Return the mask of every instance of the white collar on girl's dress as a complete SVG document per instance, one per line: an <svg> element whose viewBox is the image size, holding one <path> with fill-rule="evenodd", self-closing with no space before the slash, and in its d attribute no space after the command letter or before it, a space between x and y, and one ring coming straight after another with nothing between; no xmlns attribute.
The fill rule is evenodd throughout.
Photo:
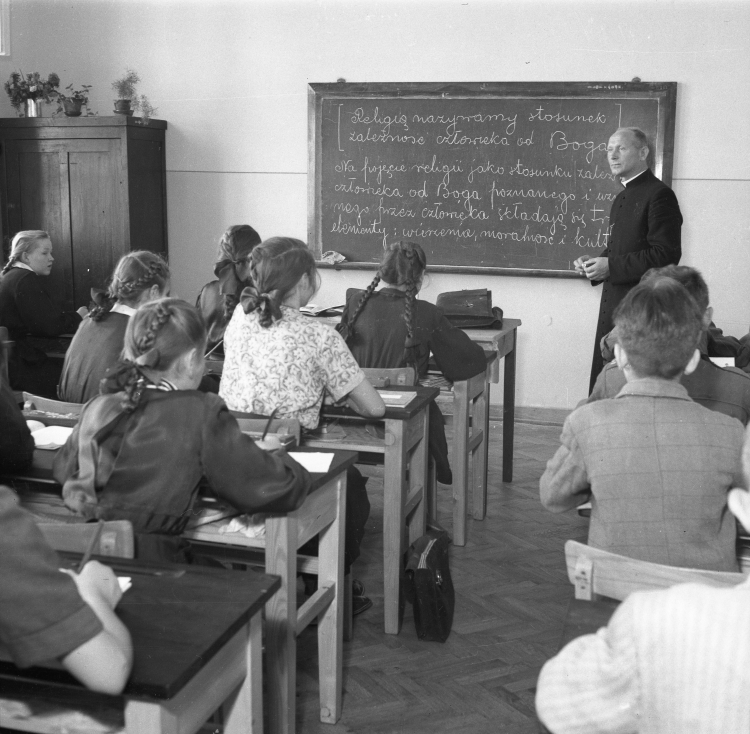
<svg viewBox="0 0 750 734"><path fill-rule="evenodd" d="M125 304L117 302L112 308L111 311L113 313L118 313L129 317L136 313L136 309L129 306Z"/></svg>
<svg viewBox="0 0 750 734"><path fill-rule="evenodd" d="M35 272L30 266L22 262L18 261L15 261L12 267L14 268L25 269L30 271Z"/></svg>

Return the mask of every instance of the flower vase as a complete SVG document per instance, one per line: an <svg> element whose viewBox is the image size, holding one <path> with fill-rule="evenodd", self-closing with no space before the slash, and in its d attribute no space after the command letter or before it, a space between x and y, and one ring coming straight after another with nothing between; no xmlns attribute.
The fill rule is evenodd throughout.
<svg viewBox="0 0 750 734"><path fill-rule="evenodd" d="M29 98L25 100L25 116L30 118L35 117L42 117L42 107L43 101Z"/></svg>

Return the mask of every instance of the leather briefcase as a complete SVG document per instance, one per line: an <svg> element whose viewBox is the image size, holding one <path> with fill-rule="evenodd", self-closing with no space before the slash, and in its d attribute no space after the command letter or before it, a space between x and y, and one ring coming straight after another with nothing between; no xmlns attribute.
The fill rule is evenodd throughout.
<svg viewBox="0 0 750 734"><path fill-rule="evenodd" d="M455 326L467 328L502 328L503 310L498 307L492 307L492 294L487 288L440 293L435 304L442 309L449 322Z"/></svg>

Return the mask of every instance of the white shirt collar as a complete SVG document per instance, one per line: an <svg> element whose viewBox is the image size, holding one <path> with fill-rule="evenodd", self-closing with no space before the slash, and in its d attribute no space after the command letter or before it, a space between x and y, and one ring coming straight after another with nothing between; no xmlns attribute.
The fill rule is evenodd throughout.
<svg viewBox="0 0 750 734"><path fill-rule="evenodd" d="M644 170L632 177L627 179L620 179L623 186L625 186L630 182L634 180L645 173L648 169L649 168L644 169Z"/></svg>
<svg viewBox="0 0 750 734"><path fill-rule="evenodd" d="M25 269L30 271L35 272L30 266L22 262L18 261L15 261L12 267L15 268Z"/></svg>
<svg viewBox="0 0 750 734"><path fill-rule="evenodd" d="M129 317L135 314L137 309L131 307L125 304L118 302L112 307L111 312L114 313L118 313Z"/></svg>

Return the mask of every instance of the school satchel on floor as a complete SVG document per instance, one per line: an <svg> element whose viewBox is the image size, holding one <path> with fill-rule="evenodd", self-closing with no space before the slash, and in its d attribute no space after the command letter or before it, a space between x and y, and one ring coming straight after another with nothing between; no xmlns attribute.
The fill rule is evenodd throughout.
<svg viewBox="0 0 750 734"><path fill-rule="evenodd" d="M466 328L488 328L493 327L502 328L503 310L498 307L492 307L492 293L486 289L475 289L441 293L437 298L436 305L443 310L448 321L455 326Z"/></svg>
<svg viewBox="0 0 750 734"><path fill-rule="evenodd" d="M424 535L410 546L407 557L405 589L405 595L409 602L413 604L415 625L419 640L445 642L450 634L454 613L455 595L450 573L447 535L443 534L436 537Z"/></svg>

